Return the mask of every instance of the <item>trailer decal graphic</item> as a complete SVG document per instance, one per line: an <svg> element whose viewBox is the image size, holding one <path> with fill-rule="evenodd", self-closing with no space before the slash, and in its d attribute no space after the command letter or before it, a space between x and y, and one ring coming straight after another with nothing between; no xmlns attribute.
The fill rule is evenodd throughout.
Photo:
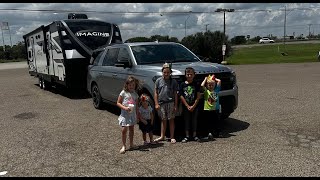
<svg viewBox="0 0 320 180"><path fill-rule="evenodd" d="M76 36L80 37L83 36L94 36L105 37L109 37L110 36L109 33L97 32L78 32L77 31Z"/></svg>

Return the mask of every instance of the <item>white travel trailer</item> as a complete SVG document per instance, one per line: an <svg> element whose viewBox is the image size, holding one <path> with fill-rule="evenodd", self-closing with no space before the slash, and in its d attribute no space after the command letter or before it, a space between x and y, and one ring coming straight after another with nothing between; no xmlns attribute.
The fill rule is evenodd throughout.
<svg viewBox="0 0 320 180"><path fill-rule="evenodd" d="M122 43L121 33L117 25L111 23L95 20L88 19L85 14L73 14L69 13L68 19L64 20L55 21L50 24L45 26L43 25L29 33L28 33L23 36L28 56L27 59L29 70L29 74L38 78L40 87L41 88L45 89L54 85L60 85L69 89L86 89L86 83L87 67L89 64L90 58L93 50L99 49L114 43Z"/></svg>

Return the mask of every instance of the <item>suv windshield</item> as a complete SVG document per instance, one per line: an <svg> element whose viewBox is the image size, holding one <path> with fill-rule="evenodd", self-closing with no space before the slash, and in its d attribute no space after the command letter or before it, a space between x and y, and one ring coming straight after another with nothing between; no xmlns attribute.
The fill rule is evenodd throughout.
<svg viewBox="0 0 320 180"><path fill-rule="evenodd" d="M135 58L138 65L151 64L158 63L173 62L171 63L178 62L195 62L200 61L197 57L192 54L192 53L182 46L177 44L153 44L149 45L137 45L131 46L131 48Z"/></svg>
<svg viewBox="0 0 320 180"><path fill-rule="evenodd" d="M82 21L74 20L65 20L66 23L70 29L80 41L93 50L106 44L107 44L111 34L111 24L109 23L99 21L87 20L80 20Z"/></svg>

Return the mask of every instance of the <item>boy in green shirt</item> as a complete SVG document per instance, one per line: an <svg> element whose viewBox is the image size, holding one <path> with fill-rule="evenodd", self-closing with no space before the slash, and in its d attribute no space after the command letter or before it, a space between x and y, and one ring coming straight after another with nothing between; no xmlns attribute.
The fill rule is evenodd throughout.
<svg viewBox="0 0 320 180"><path fill-rule="evenodd" d="M218 95L221 88L221 80L217 78L216 79L214 75L209 75L209 76L205 78L201 84L202 89L203 87L204 93L204 117L210 117L205 120L208 134L208 138L212 139L213 137L213 131L215 131L215 135L218 137L221 131L221 124L219 116L220 105L219 101L219 97Z"/></svg>

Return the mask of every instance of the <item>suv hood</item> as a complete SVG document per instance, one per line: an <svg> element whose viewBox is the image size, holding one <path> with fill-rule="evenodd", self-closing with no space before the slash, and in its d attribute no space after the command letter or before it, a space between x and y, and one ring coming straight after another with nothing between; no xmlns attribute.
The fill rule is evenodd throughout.
<svg viewBox="0 0 320 180"><path fill-rule="evenodd" d="M209 74L213 73L230 72L232 71L232 69L224 65L219 64L215 63L204 62L198 61L200 62L191 62L193 63L188 62L184 62L172 63L172 71L173 71L172 75L183 75L186 73L184 72L187 67L191 67L195 69L196 74ZM151 65L138 65L137 68L147 70L145 69L152 71L161 72L162 66L164 64L153 64Z"/></svg>

